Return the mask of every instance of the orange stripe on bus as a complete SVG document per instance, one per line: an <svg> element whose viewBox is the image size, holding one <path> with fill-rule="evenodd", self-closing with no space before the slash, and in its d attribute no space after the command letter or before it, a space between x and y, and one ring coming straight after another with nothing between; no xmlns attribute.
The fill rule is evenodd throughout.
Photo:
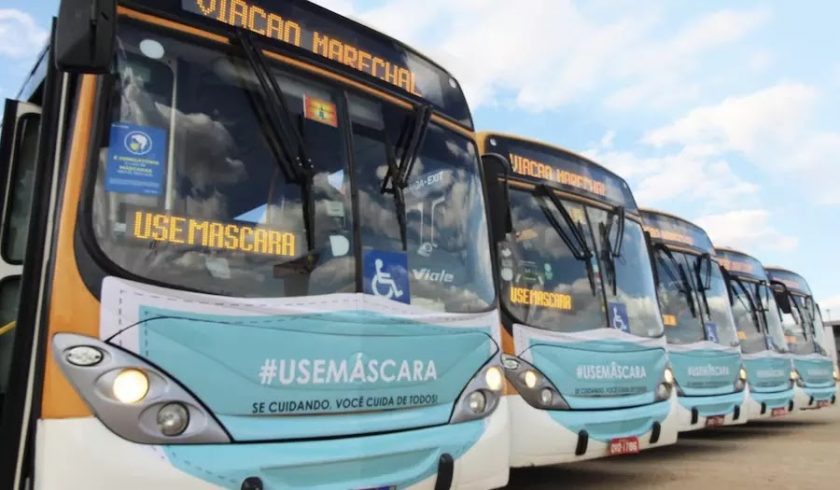
<svg viewBox="0 0 840 490"><path fill-rule="evenodd" d="M99 330L99 303L82 281L75 258L74 245L78 207L82 194L84 176L87 165L94 114L94 101L96 93L96 77L87 74L82 81L74 123L67 135L71 142L64 192L60 212L55 267L52 278L49 318L49 340L58 332L71 332L98 338ZM42 418L68 418L92 416L91 412L63 374L53 358L51 339L48 343L42 405Z"/></svg>

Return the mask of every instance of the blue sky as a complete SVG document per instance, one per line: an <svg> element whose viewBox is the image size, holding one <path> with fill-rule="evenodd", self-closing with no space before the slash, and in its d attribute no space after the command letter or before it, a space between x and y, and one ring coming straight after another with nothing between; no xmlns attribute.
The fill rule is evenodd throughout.
<svg viewBox="0 0 840 490"><path fill-rule="evenodd" d="M805 10L795 2L572 0L319 0L321 4L361 20L412 44L451 70L462 83L472 105L478 127L524 134L582 152L626 177L641 205L664 209L695 221L705 227L717 244L739 247L766 263L784 265L805 275L823 306L840 320L840 283L837 279L840 233L840 121L840 59L835 52L840 40L836 19L840 18L840 2L826 0L810 2ZM46 32L57 5L56 0L4 0L0 12L0 97L14 96Z"/></svg>

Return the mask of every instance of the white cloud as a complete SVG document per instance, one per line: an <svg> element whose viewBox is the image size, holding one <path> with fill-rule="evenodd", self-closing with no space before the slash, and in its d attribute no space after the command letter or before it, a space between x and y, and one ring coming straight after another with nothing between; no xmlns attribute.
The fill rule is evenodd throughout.
<svg viewBox="0 0 840 490"><path fill-rule="evenodd" d="M684 148L676 152L660 156L640 156L630 151L614 150L603 144L599 148L591 149L584 152L588 157L606 166L629 181L638 204L645 206L660 207L665 203L672 203L676 200L693 204L696 209L699 202L705 212L716 211L756 203L758 186L741 178L736 174L727 160L715 157L710 148L699 145Z"/></svg>
<svg viewBox="0 0 840 490"><path fill-rule="evenodd" d="M347 0L321 0L321 3L338 3L348 13L429 53L453 72L460 81L473 105L511 104L535 112L555 109L587 95L607 92L606 106L627 109L640 105L659 105L699 94L701 84L700 59L750 34L767 20L768 14L764 9L716 11L673 28L654 4L635 2L620 4L606 16L603 9L587 9L583 3L570 0L463 0L459 1L443 0L396 0L365 10Z"/></svg>
<svg viewBox="0 0 840 490"><path fill-rule="evenodd" d="M27 57L32 55L42 48L47 38L47 31L38 26L33 18L27 13L14 9L0 9L0 57L21 58Z"/></svg>
<svg viewBox="0 0 840 490"><path fill-rule="evenodd" d="M748 209L698 217L693 221L704 228L717 246L730 246L744 250L771 250L785 252L794 251L798 246L798 238L786 235L782 233L772 226L770 213L763 209Z"/></svg>
<svg viewBox="0 0 840 490"><path fill-rule="evenodd" d="M798 185L802 192L821 204L840 204L840 195L835 184L840 180L840 167L834 163L840 151L840 132L818 130L817 115L822 95L815 87L797 83L783 83L747 95L727 98L719 104L697 108L673 123L647 132L642 141L659 148L671 145L682 145L684 149L699 146L710 149L712 155L718 157L731 153L737 154L768 174Z"/></svg>

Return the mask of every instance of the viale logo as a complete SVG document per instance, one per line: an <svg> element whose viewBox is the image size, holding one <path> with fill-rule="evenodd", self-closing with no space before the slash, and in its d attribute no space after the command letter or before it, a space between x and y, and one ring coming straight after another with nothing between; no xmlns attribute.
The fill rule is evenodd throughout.
<svg viewBox="0 0 840 490"><path fill-rule="evenodd" d="M423 281L434 282L449 284L454 282L454 274L448 273L445 269L438 271L434 271L428 268L424 268L419 270L412 270L415 279Z"/></svg>

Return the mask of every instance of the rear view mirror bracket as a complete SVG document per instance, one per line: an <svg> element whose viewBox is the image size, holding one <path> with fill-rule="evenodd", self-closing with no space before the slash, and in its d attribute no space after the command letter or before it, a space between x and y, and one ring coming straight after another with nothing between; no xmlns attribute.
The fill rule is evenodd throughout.
<svg viewBox="0 0 840 490"><path fill-rule="evenodd" d="M54 41L56 68L65 72L83 74L99 74L109 72L114 51L116 28L116 0L61 0Z"/></svg>

